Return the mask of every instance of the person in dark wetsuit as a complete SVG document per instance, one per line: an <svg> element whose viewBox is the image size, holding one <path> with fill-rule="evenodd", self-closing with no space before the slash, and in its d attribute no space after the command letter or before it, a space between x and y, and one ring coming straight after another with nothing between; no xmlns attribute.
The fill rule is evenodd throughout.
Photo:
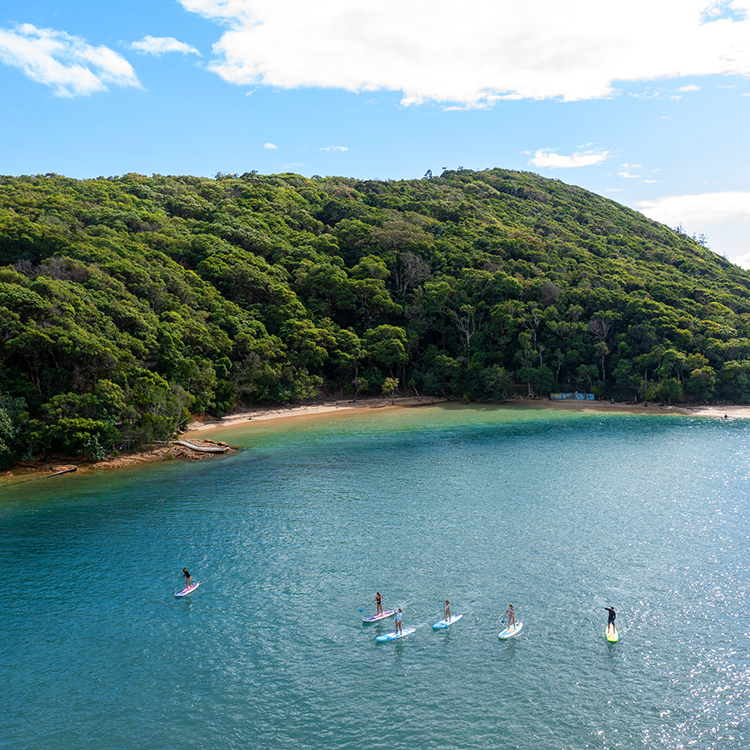
<svg viewBox="0 0 750 750"><path fill-rule="evenodd" d="M605 607L605 610L609 612L608 618L607 631L615 628L615 624L616 614L615 609L611 607Z"/></svg>
<svg viewBox="0 0 750 750"><path fill-rule="evenodd" d="M185 588L186 588L190 587L191 583L191 577L187 569L183 567L183 572L181 577L185 577Z"/></svg>
<svg viewBox="0 0 750 750"><path fill-rule="evenodd" d="M382 598L379 592L377 592L374 599L373 600L377 605L377 609L376 614L381 614L383 613L382 604Z"/></svg>

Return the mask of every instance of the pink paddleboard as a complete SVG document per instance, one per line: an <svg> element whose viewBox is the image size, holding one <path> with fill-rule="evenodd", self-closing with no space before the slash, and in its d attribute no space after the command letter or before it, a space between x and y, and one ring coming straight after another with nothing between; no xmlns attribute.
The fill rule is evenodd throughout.
<svg viewBox="0 0 750 750"><path fill-rule="evenodd" d="M363 618L363 623L371 623L379 621L390 617L396 614L396 610L387 610L379 614L378 614Z"/></svg>
<svg viewBox="0 0 750 750"><path fill-rule="evenodd" d="M180 591L175 593L175 597L181 597L186 595L190 593L197 588L201 584L198 582L196 582Z"/></svg>

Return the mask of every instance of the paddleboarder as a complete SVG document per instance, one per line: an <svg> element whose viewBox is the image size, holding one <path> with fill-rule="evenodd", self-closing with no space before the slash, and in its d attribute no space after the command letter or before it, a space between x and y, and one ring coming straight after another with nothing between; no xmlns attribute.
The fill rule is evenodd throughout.
<svg viewBox="0 0 750 750"><path fill-rule="evenodd" d="M382 603L382 598L380 593L376 592L375 598L371 601L376 602L377 606L377 609L376 614L383 614Z"/></svg>
<svg viewBox="0 0 750 750"><path fill-rule="evenodd" d="M450 619L450 605L448 600L446 600L444 604L445 619L448 620Z"/></svg>
<svg viewBox="0 0 750 750"><path fill-rule="evenodd" d="M515 629L515 614L514 609L512 603L505 612L504 616L508 618L508 629Z"/></svg>
<svg viewBox="0 0 750 750"><path fill-rule="evenodd" d="M402 611L399 607L396 616L396 634L403 634L402 627Z"/></svg>
<svg viewBox="0 0 750 750"><path fill-rule="evenodd" d="M605 610L609 613L608 617L607 630L614 629L615 627L616 612L614 608L610 607L605 607Z"/></svg>
<svg viewBox="0 0 750 750"><path fill-rule="evenodd" d="M185 584L185 588L186 588L190 587L191 583L191 577L187 569L183 567L183 572L181 577L184 577L186 580Z"/></svg>

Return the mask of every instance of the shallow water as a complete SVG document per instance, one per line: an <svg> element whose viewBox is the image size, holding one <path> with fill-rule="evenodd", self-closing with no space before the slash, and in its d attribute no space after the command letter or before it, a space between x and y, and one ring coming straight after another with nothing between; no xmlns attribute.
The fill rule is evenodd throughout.
<svg viewBox="0 0 750 750"><path fill-rule="evenodd" d="M0 748L410 748L516 748L527 750L598 748L747 748L750 744L750 637L747 623L750 519L748 496L749 423L674 417L438 406L410 410L341 414L323 419L258 423L221 432L221 438L248 447L239 456L196 464L173 463L93 476L70 476L0 489ZM375 635L391 631L393 621L363 627L360 612L379 589L387 607L401 606L414 634L396 643L375 644ZM515 640L498 641L498 616L513 602L525 629ZM464 618L445 633L431 630L446 597ZM203 584L189 597L174 599L183 565ZM604 639L608 605L616 607L621 641L613 646Z"/></svg>

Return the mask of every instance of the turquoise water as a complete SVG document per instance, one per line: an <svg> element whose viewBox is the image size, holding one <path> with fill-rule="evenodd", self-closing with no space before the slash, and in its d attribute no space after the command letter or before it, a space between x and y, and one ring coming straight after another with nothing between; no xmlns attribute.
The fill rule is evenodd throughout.
<svg viewBox="0 0 750 750"><path fill-rule="evenodd" d="M749 561L748 422L650 416L574 414L549 410L429 407L304 421L259 423L220 433L221 438L248 447L240 456L197 464L171 463L99 475L69 476L0 489L0 747L25 748L409 748L518 748L524 750L631 748L747 748L750 744ZM400 606L416 633L396 643L375 644L375 635L391 631L393 622L363 627L359 611L380 590L386 607ZM500 642L498 617L512 602L525 629L516 639ZM447 632L432 631L445 597L464 618ZM188 598L174 599L183 565L203 584ZM604 633L609 605L617 608L620 643L607 644Z"/></svg>

